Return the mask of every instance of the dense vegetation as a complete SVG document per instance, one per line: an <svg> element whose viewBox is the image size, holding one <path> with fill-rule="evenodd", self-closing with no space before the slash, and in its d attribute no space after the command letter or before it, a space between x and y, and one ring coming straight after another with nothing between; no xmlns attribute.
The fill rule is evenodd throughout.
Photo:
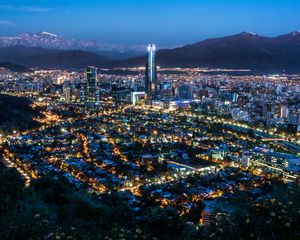
<svg viewBox="0 0 300 240"><path fill-rule="evenodd" d="M25 72L32 72L32 70L22 65L15 64L7 62L3 62L1 63L0 61L0 67L3 68L9 69L10 71L22 73Z"/></svg>
<svg viewBox="0 0 300 240"><path fill-rule="evenodd" d="M300 231L298 227L300 223L300 196L299 187L295 185L290 186L279 183L274 186L270 186L270 194L268 198L257 199L241 192L236 194L227 204L232 205L234 210L232 214L224 213L218 216L216 222L209 228L197 228L191 224L187 224L183 218L179 216L176 210L169 208L159 208L152 205L145 205L142 210L137 213L127 202L126 196L116 192L99 196L76 189L62 176L47 176L32 182L30 187L25 187L23 180L15 169L10 169L0 166L0 239L299 239Z"/></svg>
<svg viewBox="0 0 300 240"><path fill-rule="evenodd" d="M215 224L211 226L210 232L212 232L213 239L290 239L300 239L300 189L298 184L284 184L280 181L274 181L271 186L266 186L264 187L268 194L260 196L259 194L255 195L242 192L238 192L234 194L226 202L229 208L233 210L233 213L229 214L221 214L218 216Z"/></svg>
<svg viewBox="0 0 300 240"><path fill-rule="evenodd" d="M28 99L24 97L17 97L6 95L0 94L0 131L6 131L8 132L12 130L24 130L35 126L38 124L32 119L40 115L39 111L31 108L31 104L32 102Z"/></svg>
<svg viewBox="0 0 300 240"><path fill-rule="evenodd" d="M89 195L72 187L64 177L47 177L34 181L29 188L24 188L24 183L16 170L1 167L0 174L0 214L1 218L0 223L0 239L93 239L152 239L156 237L159 239L188 239L188 234L185 230L186 226L175 210L156 208L146 209L137 217L133 210L127 203L126 199L116 192L102 196L100 200L97 195Z"/></svg>

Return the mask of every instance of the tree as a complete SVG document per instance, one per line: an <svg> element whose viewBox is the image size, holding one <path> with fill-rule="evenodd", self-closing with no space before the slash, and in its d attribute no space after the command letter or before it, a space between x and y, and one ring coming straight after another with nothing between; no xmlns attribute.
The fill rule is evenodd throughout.
<svg viewBox="0 0 300 240"><path fill-rule="evenodd" d="M255 134L253 129L248 129L248 132L247 133L250 138L254 139L255 138Z"/></svg>

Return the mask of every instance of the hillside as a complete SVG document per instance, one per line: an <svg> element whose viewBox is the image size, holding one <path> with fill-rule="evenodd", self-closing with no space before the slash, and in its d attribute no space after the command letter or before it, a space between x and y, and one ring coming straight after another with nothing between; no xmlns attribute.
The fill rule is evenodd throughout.
<svg viewBox="0 0 300 240"><path fill-rule="evenodd" d="M8 132L12 130L23 130L37 126L38 123L33 120L33 118L39 116L40 114L38 110L33 110L30 105L31 105L31 101L26 98L22 97L17 97L6 95L0 94L0 107L1 111L0 118L0 131Z"/></svg>
<svg viewBox="0 0 300 240"><path fill-rule="evenodd" d="M27 67L36 68L45 68L49 69L53 68L68 69L77 69L84 68L89 65L94 65L99 66L106 62L111 61L107 58L99 55L95 53L85 51L77 50L62 50L48 49L33 47L29 47L15 46L13 47L0 48L0 59L3 61L23 65Z"/></svg>
<svg viewBox="0 0 300 240"><path fill-rule="evenodd" d="M22 65L15 64L7 62L2 62L2 64L0 60L0 68L5 68L11 71L16 72L21 72L19 73L26 72L31 72L32 70Z"/></svg>

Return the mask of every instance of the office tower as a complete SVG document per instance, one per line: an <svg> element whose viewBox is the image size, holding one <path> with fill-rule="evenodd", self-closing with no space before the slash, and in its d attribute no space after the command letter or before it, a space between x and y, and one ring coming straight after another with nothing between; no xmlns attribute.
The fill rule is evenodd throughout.
<svg viewBox="0 0 300 240"><path fill-rule="evenodd" d="M65 80L63 86L63 92L64 98L66 103L70 103L71 99L71 85L69 80Z"/></svg>
<svg viewBox="0 0 300 240"><path fill-rule="evenodd" d="M74 80L72 88L73 90L73 95L76 100L79 100L80 94L81 84L81 80L78 78L74 79Z"/></svg>
<svg viewBox="0 0 300 240"><path fill-rule="evenodd" d="M97 72L97 68L93 67L95 66L90 66L88 67L87 68L86 74L87 76L87 95L88 101L95 101L96 95L96 90Z"/></svg>
<svg viewBox="0 0 300 240"><path fill-rule="evenodd" d="M240 94L234 93L232 98L232 102L235 103L237 103L239 95Z"/></svg>
<svg viewBox="0 0 300 240"><path fill-rule="evenodd" d="M85 103L87 99L86 98L86 87L87 89L86 83L84 84L83 82L82 84L79 91L79 98L80 102L84 103L84 101Z"/></svg>
<svg viewBox="0 0 300 240"><path fill-rule="evenodd" d="M181 85L178 89L178 94L180 99L193 99L193 97L192 86L187 84L183 84L185 85Z"/></svg>
<svg viewBox="0 0 300 240"><path fill-rule="evenodd" d="M281 105L280 108L280 117L283 118L288 118L289 116L289 109L287 105Z"/></svg>
<svg viewBox="0 0 300 240"><path fill-rule="evenodd" d="M153 94L156 89L157 83L157 70L155 52L156 54L156 47L154 44L150 44L147 49L147 61L145 77L145 91L148 99L151 99Z"/></svg>
<svg viewBox="0 0 300 240"><path fill-rule="evenodd" d="M118 94L119 88L117 83L113 83L111 87L111 95L116 101L118 98Z"/></svg>

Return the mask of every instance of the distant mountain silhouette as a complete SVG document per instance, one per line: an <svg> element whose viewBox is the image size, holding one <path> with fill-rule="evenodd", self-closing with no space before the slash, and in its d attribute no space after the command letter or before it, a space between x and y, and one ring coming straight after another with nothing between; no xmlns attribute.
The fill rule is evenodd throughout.
<svg viewBox="0 0 300 240"><path fill-rule="evenodd" d="M247 32L244 32L236 35L220 38L209 39L193 44L173 49L163 50L159 50L157 53L157 61L159 66L166 67L193 67L224 68L234 68L243 69L241 68L260 70L287 70L300 71L300 32L295 32L277 37L273 38L270 38ZM125 61L114 61L115 66L140 66L145 65L146 56L129 59Z"/></svg>
<svg viewBox="0 0 300 240"><path fill-rule="evenodd" d="M5 68L10 70L14 72L31 72L32 70L22 65L14 64L6 62L2 62L2 64L0 60L0 68Z"/></svg>
<svg viewBox="0 0 300 240"><path fill-rule="evenodd" d="M100 66L104 63L110 61L108 58L99 55L95 53L85 51L77 50L59 50L30 47L14 46L12 47L0 48L0 59L3 61L22 65L33 68L48 68L73 69L77 69L84 68L89 65L93 65Z"/></svg>
<svg viewBox="0 0 300 240"><path fill-rule="evenodd" d="M23 33L17 36L0 37L0 47L10 47L14 46L33 47L38 47L50 49L69 50L80 50L98 53L99 54L110 57L110 58L121 59L137 56L143 54L145 47L144 45L136 45L114 44L110 44L98 41L80 40L72 39L68 39L58 35L54 33L44 32L39 32L37 33Z"/></svg>
<svg viewBox="0 0 300 240"><path fill-rule="evenodd" d="M300 32L294 32L273 38L261 36L253 33L244 32L239 34L220 38L209 39L193 44L173 49L165 49L157 51L157 62L159 66L166 67L193 67L224 68L249 69L263 71L293 71L300 72ZM32 68L36 67L41 68L82 69L89 65L93 65L106 68L136 66L145 66L146 62L146 50L144 56L132 58L124 60L111 60L106 57L91 52L76 50L59 50L18 46L10 47L0 48L0 59L7 62L24 65Z"/></svg>

